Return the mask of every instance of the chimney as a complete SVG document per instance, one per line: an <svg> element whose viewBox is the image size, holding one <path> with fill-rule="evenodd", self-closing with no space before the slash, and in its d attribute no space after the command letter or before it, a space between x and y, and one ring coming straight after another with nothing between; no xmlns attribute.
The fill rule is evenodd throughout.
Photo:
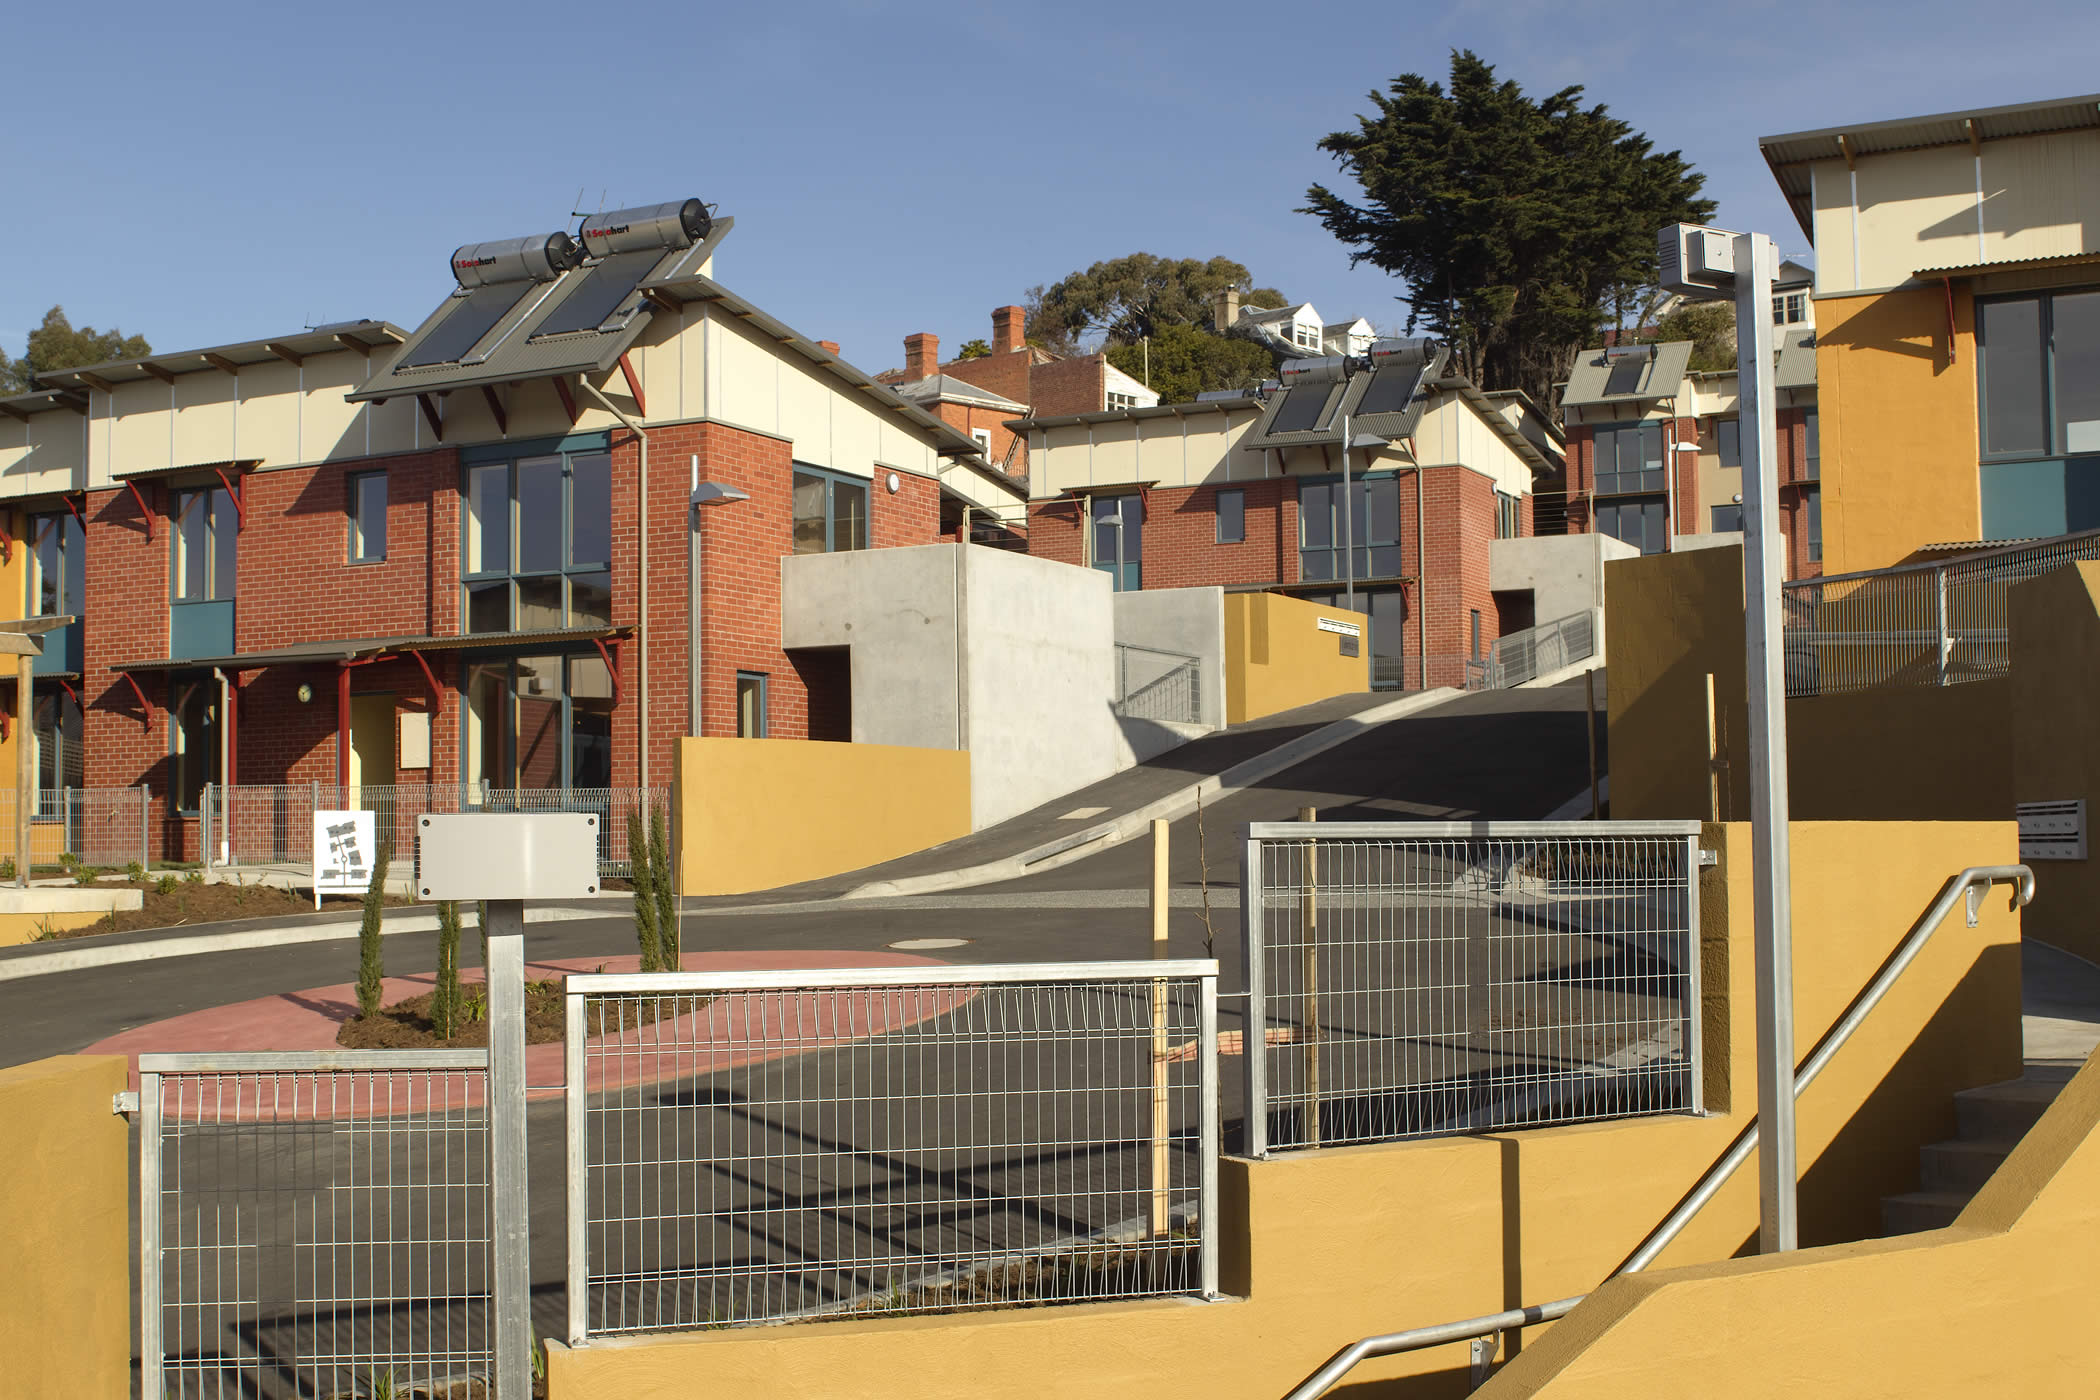
<svg viewBox="0 0 2100 1400"><path fill-rule="evenodd" d="M830 340L819 340L816 344L836 358L840 352L840 347L838 343Z"/></svg>
<svg viewBox="0 0 2100 1400"><path fill-rule="evenodd" d="M1213 303L1214 330L1222 335L1237 321L1239 314L1239 293L1234 289L1225 289L1214 294Z"/></svg>
<svg viewBox="0 0 2100 1400"><path fill-rule="evenodd" d="M904 343L906 355L905 378L907 382L919 381L933 376L938 372L938 336L932 333L916 333L906 337Z"/></svg>
<svg viewBox="0 0 2100 1400"><path fill-rule="evenodd" d="M992 318L994 335L992 345L993 353L1009 353L1023 349L1024 343L1025 309L1014 304L993 309Z"/></svg>

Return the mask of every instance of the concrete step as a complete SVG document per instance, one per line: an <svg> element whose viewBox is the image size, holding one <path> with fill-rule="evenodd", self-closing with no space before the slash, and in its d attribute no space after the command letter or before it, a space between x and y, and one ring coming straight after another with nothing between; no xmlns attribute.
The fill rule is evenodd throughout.
<svg viewBox="0 0 2100 1400"><path fill-rule="evenodd" d="M1952 1224L1971 1198L1971 1193L1922 1191L1882 1199L1884 1236L1894 1236L1942 1228Z"/></svg>
<svg viewBox="0 0 2100 1400"><path fill-rule="evenodd" d="M1967 1195L1978 1191L2008 1156L2016 1144L2014 1139L1998 1140L1954 1140L1926 1145L1921 1151L1921 1185L1926 1192L1953 1192Z"/></svg>
<svg viewBox="0 0 2100 1400"><path fill-rule="evenodd" d="M1968 1141L2018 1141L2038 1120L2064 1087L2062 1081L2029 1077L1960 1091L1955 1095L1959 1136Z"/></svg>

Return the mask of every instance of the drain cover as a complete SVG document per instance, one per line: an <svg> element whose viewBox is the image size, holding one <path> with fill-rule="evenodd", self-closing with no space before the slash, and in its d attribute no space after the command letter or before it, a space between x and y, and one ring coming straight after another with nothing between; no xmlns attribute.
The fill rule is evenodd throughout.
<svg viewBox="0 0 2100 1400"><path fill-rule="evenodd" d="M911 951L946 949L964 946L973 941L965 938L943 937L929 937L900 940L887 944L890 949Z"/></svg>

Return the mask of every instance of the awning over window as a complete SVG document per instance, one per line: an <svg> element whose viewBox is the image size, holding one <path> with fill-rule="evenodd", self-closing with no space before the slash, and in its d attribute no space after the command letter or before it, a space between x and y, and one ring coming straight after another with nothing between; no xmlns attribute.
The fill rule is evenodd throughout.
<svg viewBox="0 0 2100 1400"><path fill-rule="evenodd" d="M437 636L411 636L307 642L279 648L223 656L153 659L116 663L110 670L124 674L213 669L239 672L281 666L312 666L376 660L395 655L476 649L515 649L533 647L558 647L572 644L609 641L630 636L632 627L613 627Z"/></svg>

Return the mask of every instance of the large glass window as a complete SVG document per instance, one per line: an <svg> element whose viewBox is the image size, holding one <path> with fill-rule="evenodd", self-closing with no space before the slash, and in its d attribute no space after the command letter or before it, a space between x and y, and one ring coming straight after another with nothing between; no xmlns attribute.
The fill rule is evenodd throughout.
<svg viewBox="0 0 2100 1400"><path fill-rule="evenodd" d="M1740 446L1740 421L1736 419L1721 419L1715 423L1715 443L1720 465L1725 468L1738 468L1742 465Z"/></svg>
<svg viewBox="0 0 2100 1400"><path fill-rule="evenodd" d="M175 600L185 602L229 600L235 597L238 520L230 493L222 487L175 492L173 499Z"/></svg>
<svg viewBox="0 0 2100 1400"><path fill-rule="evenodd" d="M1979 444L1983 531L1987 539L2013 539L2060 534L2100 526L2100 291L2079 291L1982 301L1976 305L1980 415Z"/></svg>
<svg viewBox="0 0 2100 1400"><path fill-rule="evenodd" d="M349 558L355 563L384 561L387 554L388 477L384 471L353 474L347 478L349 522Z"/></svg>
<svg viewBox="0 0 2100 1400"><path fill-rule="evenodd" d="M1401 576L1405 567L1401 542L1400 486L1396 476L1351 479L1346 504L1340 480L1302 482L1299 491L1300 533L1300 577L1308 582L1352 577L1359 579ZM1353 548L1353 575L1344 552L1345 534Z"/></svg>
<svg viewBox="0 0 2100 1400"><path fill-rule="evenodd" d="M798 465L792 474L793 548L796 554L857 550L868 548L868 482Z"/></svg>
<svg viewBox="0 0 2100 1400"><path fill-rule="evenodd" d="M1804 477L1809 480L1818 480L1820 476L1819 414L1812 411L1804 414Z"/></svg>
<svg viewBox="0 0 2100 1400"><path fill-rule="evenodd" d="M1115 591L1138 591L1142 586L1142 568L1144 513L1142 497L1134 495L1094 496L1089 500L1091 566L1110 574Z"/></svg>
<svg viewBox="0 0 2100 1400"><path fill-rule="evenodd" d="M84 534L79 517L70 512L29 517L29 569L25 605L28 616L83 616L85 605L84 580Z"/></svg>
<svg viewBox="0 0 2100 1400"><path fill-rule="evenodd" d="M1819 487L1811 487L1804 492L1804 511L1806 522L1806 558L1812 562L1820 562L1823 557L1822 526Z"/></svg>
<svg viewBox="0 0 2100 1400"><path fill-rule="evenodd" d="M611 467L608 453L593 450L541 455L467 468L464 579L468 633L555 630L611 624Z"/></svg>
<svg viewBox="0 0 2100 1400"><path fill-rule="evenodd" d="M1658 421L1595 429L1593 440L1596 495L1606 496L1664 489L1662 426Z"/></svg>
<svg viewBox="0 0 2100 1400"><path fill-rule="evenodd" d="M1662 553L1668 546L1667 503L1662 497L1633 497L1599 502L1597 507L1598 527L1603 533L1640 549L1643 554Z"/></svg>
<svg viewBox="0 0 2100 1400"><path fill-rule="evenodd" d="M462 731L462 774L470 788L603 788L611 785L613 688L612 674L600 654L592 653L533 655L468 662L465 677L465 720Z"/></svg>
<svg viewBox="0 0 2100 1400"><path fill-rule="evenodd" d="M39 687L33 710L33 733L38 790L46 791L81 787L83 782L81 709L76 697L67 690L49 694Z"/></svg>
<svg viewBox="0 0 2100 1400"><path fill-rule="evenodd" d="M207 676L174 680L170 708L172 753L170 793L178 811L190 815L198 810L204 784L218 780L219 745L218 685L214 678Z"/></svg>
<svg viewBox="0 0 2100 1400"><path fill-rule="evenodd" d="M1221 489L1215 495L1215 543L1242 543L1245 538L1245 491L1241 489Z"/></svg>

